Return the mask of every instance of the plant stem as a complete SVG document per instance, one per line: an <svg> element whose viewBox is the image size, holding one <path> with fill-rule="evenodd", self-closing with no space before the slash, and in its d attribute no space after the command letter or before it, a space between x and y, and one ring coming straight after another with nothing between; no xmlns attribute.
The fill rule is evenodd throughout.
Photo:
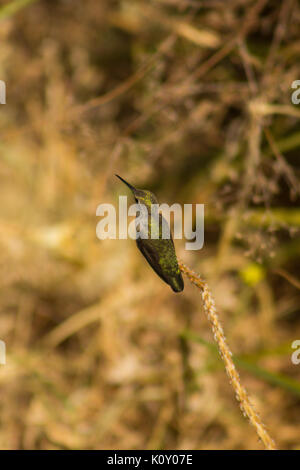
<svg viewBox="0 0 300 470"><path fill-rule="evenodd" d="M200 276L181 262L179 262L180 270L189 278L190 282L200 289L205 313L211 325L215 340L218 346L219 351L225 366L226 371L228 375L243 414L249 419L250 423L254 426L259 437L262 441L267 450L275 450L276 448L274 442L268 433L263 422L251 403L246 390L241 384L239 374L236 369L232 358L232 354L227 343L223 330L219 320L215 306L215 303L208 286L207 282L200 278Z"/></svg>

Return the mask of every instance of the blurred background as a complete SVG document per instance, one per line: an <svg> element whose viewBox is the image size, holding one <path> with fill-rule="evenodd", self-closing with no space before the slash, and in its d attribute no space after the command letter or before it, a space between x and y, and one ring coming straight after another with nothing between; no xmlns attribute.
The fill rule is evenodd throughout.
<svg viewBox="0 0 300 470"><path fill-rule="evenodd" d="M97 240L96 235L96 209L99 203L118 203L118 196L130 194L115 176L116 172L136 186L154 191L161 203L205 203L205 245L201 251L184 251L185 240L175 240L177 253L182 260L206 278L215 297L225 332L246 389L281 449L300 449L300 366L291 362L293 340L300 340L299 150L300 144L300 105L291 104L292 82L300 78L300 11L298 1L224 0L19 0L0 2L0 79L7 83L7 104L0 106L0 319L0 337L7 345L6 365L0 365L0 449L262 449L254 430L242 416L218 354L202 308L200 293L185 280L185 291L175 295L148 266L132 240Z"/></svg>

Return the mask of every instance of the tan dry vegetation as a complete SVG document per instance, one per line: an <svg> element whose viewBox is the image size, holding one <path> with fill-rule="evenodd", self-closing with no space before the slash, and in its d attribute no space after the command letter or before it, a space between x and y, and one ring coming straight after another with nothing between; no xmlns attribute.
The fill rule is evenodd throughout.
<svg viewBox="0 0 300 470"><path fill-rule="evenodd" d="M152 190L161 202L206 203L205 248L198 252L184 251L184 241L175 241L179 257L207 279L221 314L222 322L244 385L280 449L300 449L299 413L300 409L300 367L291 363L291 342L300 338L299 295L299 187L300 107L291 104L291 83L299 78L300 12L297 1L233 0L229 2L184 0L84 0L38 0L29 2L0 2L0 79L7 82L7 105L0 105L0 174L1 178L0 241L0 338L7 344L7 364L0 367L0 449L36 449L128 449L262 449L255 433L241 414L213 342L213 336L203 313L199 292L186 282L184 293L175 295L149 268L131 240L98 240L95 234L97 205L102 202L117 202L118 194L127 194L113 175L116 171L137 186ZM19 10L5 8L11 3L21 6Z"/></svg>

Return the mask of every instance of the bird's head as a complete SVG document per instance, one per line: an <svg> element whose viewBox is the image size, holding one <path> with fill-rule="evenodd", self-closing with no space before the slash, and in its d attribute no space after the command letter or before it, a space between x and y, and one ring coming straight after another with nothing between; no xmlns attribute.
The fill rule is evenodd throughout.
<svg viewBox="0 0 300 470"><path fill-rule="evenodd" d="M130 188L134 196L136 203L137 203L143 204L149 207L153 204L158 204L158 202L154 194L151 192L147 190L138 189L134 187L118 175L114 175L116 176L125 184Z"/></svg>

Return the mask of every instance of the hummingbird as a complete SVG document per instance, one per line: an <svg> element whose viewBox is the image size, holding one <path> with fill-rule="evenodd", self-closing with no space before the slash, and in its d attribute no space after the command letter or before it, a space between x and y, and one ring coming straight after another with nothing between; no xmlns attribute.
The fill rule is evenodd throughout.
<svg viewBox="0 0 300 470"><path fill-rule="evenodd" d="M147 216L142 216L143 220L140 224L140 234L144 233L147 237L136 237L136 243L138 248L147 261L160 278L170 285L174 292L181 292L184 288L184 282L179 268L172 236L167 222L160 212L156 220L151 213L152 204L159 204L154 194L148 190L137 189L118 175L115 175L130 188L137 204L144 204L147 210ZM164 224L169 230L170 238L166 239L162 237L162 229ZM158 234L157 238L151 238L151 232Z"/></svg>

